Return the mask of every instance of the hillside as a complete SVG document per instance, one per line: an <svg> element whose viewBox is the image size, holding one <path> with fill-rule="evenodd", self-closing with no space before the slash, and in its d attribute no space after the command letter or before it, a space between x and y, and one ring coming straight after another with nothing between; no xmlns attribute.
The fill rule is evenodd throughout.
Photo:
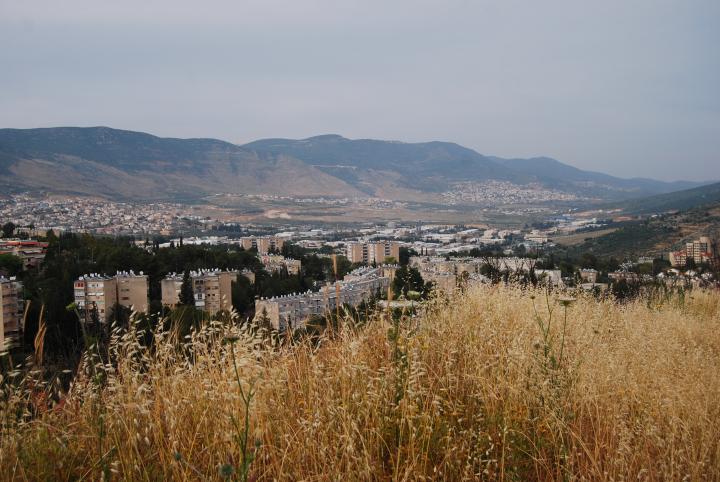
<svg viewBox="0 0 720 482"><path fill-rule="evenodd" d="M539 198L549 202L567 192L588 202L603 199L622 199L671 191L688 184L641 180L626 180L580 170L548 158L506 160L484 156L460 145L444 142L407 143L366 139L351 140L337 135L325 135L302 140L266 139L239 146L221 140L161 138L149 134L101 127L84 128L62 127L38 129L0 129L0 185L7 190L32 190L99 195L117 199L198 199L216 193L311 197L370 197L441 205L450 197L468 202L465 195L485 188L483 183L491 181L531 192L542 191ZM494 187L495 192L486 203L502 203L503 187ZM525 196L526 202L532 204L537 196Z"/></svg>
<svg viewBox="0 0 720 482"><path fill-rule="evenodd" d="M623 222L618 224L616 229L610 233L595 237L592 233L587 233L585 241L572 247L571 251L578 255L587 252L606 257L612 256L621 259L650 255L654 256L665 255L671 250L680 248L685 243L705 235L709 236L714 239L720 239L720 200L714 203L677 212L661 214L641 220Z"/></svg>
<svg viewBox="0 0 720 482"><path fill-rule="evenodd" d="M670 182L670 183L641 178L623 179L601 173L582 170L547 157L526 159L508 159L492 158L507 167L519 172L533 176L550 186L564 189L582 186L591 193L602 196L602 194L612 190L633 192L637 196L649 193L664 193L696 187L698 183L683 181Z"/></svg>
<svg viewBox="0 0 720 482"><path fill-rule="evenodd" d="M623 179L604 174L584 171L550 158L508 159L484 155L454 143L441 142L410 143L365 139L351 140L338 135L323 135L302 140L280 139L269 139L252 142L243 146L255 151L278 155L283 154L299 159L343 178L357 187L361 187L365 177L374 173L398 173L402 176L399 182L406 187L412 187L430 191L437 191L450 188L454 182L495 180L506 181L519 185L534 183L566 192L602 198L631 198L695 187L700 183L679 181L670 183L646 179Z"/></svg>
<svg viewBox="0 0 720 482"><path fill-rule="evenodd" d="M649 214L683 210L720 203L720 183L715 183L707 185L670 193L643 198L630 200L613 206L620 208L627 214Z"/></svg>
<svg viewBox="0 0 720 482"><path fill-rule="evenodd" d="M117 199L172 199L199 198L213 192L242 193L286 193L290 195L304 195L308 193L331 196L346 193L350 195L356 192L351 186L298 160L283 156L262 155L226 142L210 139L184 139L160 138L147 134L100 127L96 128L0 129L0 165L3 169L0 179L9 184L29 189L99 195Z"/></svg>
<svg viewBox="0 0 720 482"><path fill-rule="evenodd" d="M288 156L298 159L332 174L346 179L357 186L371 176L386 173L400 173L399 184L406 188L430 191L440 191L448 189L453 181L498 179L520 183L526 183L533 180L532 176L521 174L460 145L444 142L407 143L366 139L353 140L337 135L324 135L303 140L271 139L256 141L243 146L257 152Z"/></svg>
<svg viewBox="0 0 720 482"><path fill-rule="evenodd" d="M8 480L423 480L717 480L720 470L720 306L717 295L697 290L692 296L639 299L622 305L583 294L576 300L560 299L543 289L498 286L472 288L468 293L429 305L424 315L392 321L383 312L361 327L345 319L339 329L318 339L285 340L280 348L243 324L216 322L183 339L158 326L150 343L142 325L131 324L129 332L114 331L105 362L88 359L73 376L70 392L34 381L42 370L36 368L18 386L5 385L0 444L0 472Z"/></svg>

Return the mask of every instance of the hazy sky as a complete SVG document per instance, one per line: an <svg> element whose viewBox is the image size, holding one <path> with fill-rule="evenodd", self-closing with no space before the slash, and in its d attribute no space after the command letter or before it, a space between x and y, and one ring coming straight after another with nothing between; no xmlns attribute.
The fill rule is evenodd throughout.
<svg viewBox="0 0 720 482"><path fill-rule="evenodd" d="M452 140L486 154L508 157L550 156L576 166L626 177L642 176L666 179L720 179L720 0L605 0L599 1L427 0L238 0L228 1L132 0L42 1L0 0L0 127L87 126L104 125L176 137L214 137L240 143L265 137L301 138L323 133L407 141Z"/></svg>

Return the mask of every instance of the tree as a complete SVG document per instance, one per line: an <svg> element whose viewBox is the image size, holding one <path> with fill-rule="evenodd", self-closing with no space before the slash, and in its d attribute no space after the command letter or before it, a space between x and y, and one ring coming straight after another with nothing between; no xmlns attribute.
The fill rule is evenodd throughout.
<svg viewBox="0 0 720 482"><path fill-rule="evenodd" d="M8 238L12 237L16 228L15 224L11 222L6 222L8 223L3 224L1 229L2 231L2 235L4 238Z"/></svg>
<svg viewBox="0 0 720 482"><path fill-rule="evenodd" d="M194 306L195 302L192 281L189 270L185 270L179 296L179 304L185 306Z"/></svg>
<svg viewBox="0 0 720 482"><path fill-rule="evenodd" d="M236 311L242 316L246 314L254 305L254 291L249 280L243 276L240 276L237 281L232 283L232 293L231 291L232 304Z"/></svg>
<svg viewBox="0 0 720 482"><path fill-rule="evenodd" d="M410 257L418 255L415 249L404 247L400 247L399 254L399 264L404 265L409 264Z"/></svg>
<svg viewBox="0 0 720 482"><path fill-rule="evenodd" d="M409 291L414 291L420 293L424 296L426 295L426 285L420 273L417 268L411 268L406 265L401 267L396 271L392 286L395 296L403 295L407 296Z"/></svg>
<svg viewBox="0 0 720 482"><path fill-rule="evenodd" d="M0 275L4 273L5 275L10 276L15 276L19 275L22 271L23 267L23 263L22 259L12 254L0 254Z"/></svg>

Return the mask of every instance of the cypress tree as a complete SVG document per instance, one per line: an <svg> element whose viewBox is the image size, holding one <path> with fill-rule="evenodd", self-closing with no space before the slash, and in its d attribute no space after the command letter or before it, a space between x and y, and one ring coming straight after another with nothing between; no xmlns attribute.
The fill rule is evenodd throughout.
<svg viewBox="0 0 720 482"><path fill-rule="evenodd" d="M179 296L179 301L180 305L189 306L194 306L195 302L194 298L194 294L192 281L189 270L185 270Z"/></svg>

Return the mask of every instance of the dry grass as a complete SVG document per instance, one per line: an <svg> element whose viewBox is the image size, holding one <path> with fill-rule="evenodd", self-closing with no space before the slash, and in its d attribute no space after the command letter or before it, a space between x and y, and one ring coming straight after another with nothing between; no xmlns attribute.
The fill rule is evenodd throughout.
<svg viewBox="0 0 720 482"><path fill-rule="evenodd" d="M487 479L528 480L711 480L720 478L720 299L717 293L695 293L690 298L651 303L642 300L625 306L583 297L569 304L564 342L565 308L551 295L508 287L483 287L451 301L435 300L422 319L406 319L394 325L381 316L361 329L347 328L319 342L270 349L249 332L216 324L201 330L179 351L168 333L157 333L152 353L134 341L138 333L117 334L110 351L116 366L96 367L86 363L62 405L19 420L15 415L30 408L28 386L10 394L3 408L0 474L11 480L121 479L126 480L196 480L241 477L244 406L233 368L233 352L245 396L252 384L256 391L249 408L250 480L464 480ZM222 343L229 333L240 338L235 343Z"/></svg>

